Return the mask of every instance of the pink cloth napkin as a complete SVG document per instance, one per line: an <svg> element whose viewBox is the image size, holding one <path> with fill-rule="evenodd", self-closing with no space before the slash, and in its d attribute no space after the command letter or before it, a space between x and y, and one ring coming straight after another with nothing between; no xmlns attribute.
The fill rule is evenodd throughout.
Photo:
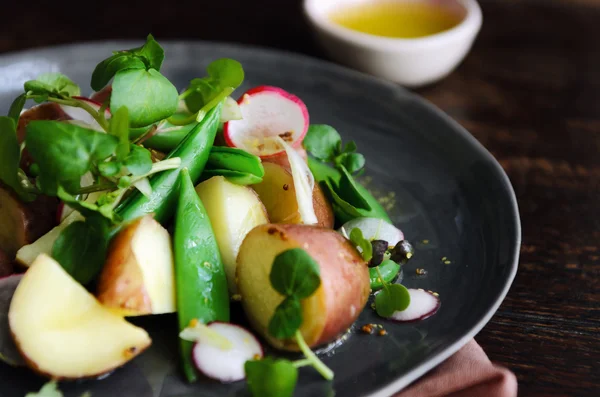
<svg viewBox="0 0 600 397"><path fill-rule="evenodd" d="M420 380L393 397L511 397L517 396L517 381L515 375L507 369L493 364L475 340L471 340L468 344Z"/></svg>

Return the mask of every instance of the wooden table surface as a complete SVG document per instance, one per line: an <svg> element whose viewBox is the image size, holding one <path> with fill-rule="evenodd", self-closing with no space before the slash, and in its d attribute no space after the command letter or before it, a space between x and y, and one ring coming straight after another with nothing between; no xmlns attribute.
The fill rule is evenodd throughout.
<svg viewBox="0 0 600 397"><path fill-rule="evenodd" d="M496 156L512 180L519 203L523 229L523 241L519 271L507 298L493 319L476 338L493 361L508 367L518 375L521 396L600 396L600 0L480 0L484 15L483 28L469 56L455 72L442 82L417 91L459 121ZM32 6L31 2L11 2L3 6L4 19L0 25L0 52L77 41L117 38L142 38L150 31L159 39L180 38L228 41L269 46L324 57L312 39L300 10L300 0L225 1L217 2L175 1L149 6L150 2L103 0L101 9L86 11L92 4L64 1Z"/></svg>

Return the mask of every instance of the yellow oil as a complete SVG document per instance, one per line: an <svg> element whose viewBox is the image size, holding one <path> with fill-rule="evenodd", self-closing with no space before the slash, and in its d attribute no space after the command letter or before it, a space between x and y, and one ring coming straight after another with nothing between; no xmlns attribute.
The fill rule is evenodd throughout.
<svg viewBox="0 0 600 397"><path fill-rule="evenodd" d="M390 1L369 1L371 2L352 5L336 11L329 16L333 22L350 29L369 34L394 38L417 38L436 34L452 28L459 24L463 18L460 14L440 6L421 1L394 2Z"/></svg>

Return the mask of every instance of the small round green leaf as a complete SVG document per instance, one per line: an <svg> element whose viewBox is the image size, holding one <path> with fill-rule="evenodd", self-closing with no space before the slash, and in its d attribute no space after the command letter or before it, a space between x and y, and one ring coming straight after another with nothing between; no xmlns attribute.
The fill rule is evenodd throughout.
<svg viewBox="0 0 600 397"><path fill-rule="evenodd" d="M403 311L410 305L410 295L407 289L402 284L392 284L384 287L376 296L375 303L377 314L383 317L389 317L396 311Z"/></svg>
<svg viewBox="0 0 600 397"><path fill-rule="evenodd" d="M259 397L289 397L293 396L298 376L298 369L289 361L281 359L277 360L270 358L266 358L262 360L250 361L245 362L245 372L248 387L253 396Z"/></svg>
<svg viewBox="0 0 600 397"><path fill-rule="evenodd" d="M270 282L274 289L284 296L293 296L299 299L303 299L312 295L321 284L319 264L304 250L300 248L295 248L284 251L275 257L270 275Z"/></svg>
<svg viewBox="0 0 600 397"><path fill-rule="evenodd" d="M293 337L295 333L300 327L303 322L301 305L299 300L293 297L288 297L278 305L269 323L268 328L269 334L278 339L285 339Z"/></svg>

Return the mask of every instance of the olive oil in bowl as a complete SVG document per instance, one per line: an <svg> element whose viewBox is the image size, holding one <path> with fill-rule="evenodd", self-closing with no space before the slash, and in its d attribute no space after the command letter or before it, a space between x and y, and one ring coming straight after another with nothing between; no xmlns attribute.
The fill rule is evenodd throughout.
<svg viewBox="0 0 600 397"><path fill-rule="evenodd" d="M368 34L392 38L410 39L428 36L446 31L458 25L464 19L464 14L456 10L451 10L441 5L428 1L397 1L383 0L356 4L341 8L336 10L329 15L331 21L349 29Z"/></svg>

